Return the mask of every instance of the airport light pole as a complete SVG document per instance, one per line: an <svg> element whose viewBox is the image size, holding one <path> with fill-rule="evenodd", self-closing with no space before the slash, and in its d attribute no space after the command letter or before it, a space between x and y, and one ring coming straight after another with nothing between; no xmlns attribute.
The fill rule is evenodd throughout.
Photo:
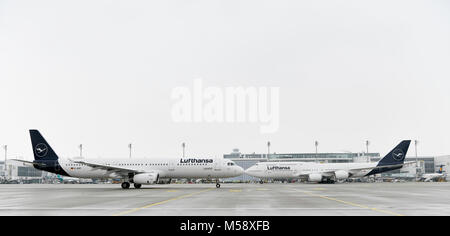
<svg viewBox="0 0 450 236"><path fill-rule="evenodd" d="M183 158L185 158L185 152L186 144L184 141L182 144L183 154Z"/></svg>
<svg viewBox="0 0 450 236"><path fill-rule="evenodd" d="M415 151L416 163L418 160L417 146L419 141L417 140L414 141L415 145Z"/></svg>
<svg viewBox="0 0 450 236"><path fill-rule="evenodd" d="M417 146L419 142L418 140L414 140L415 145L415 149L416 165L416 177L417 179L419 172L418 174L418 170L420 170L420 168L418 160Z"/></svg>
<svg viewBox="0 0 450 236"><path fill-rule="evenodd" d="M366 140L366 153L368 162L372 161L370 159L369 153L369 149L370 141L368 140Z"/></svg>
<svg viewBox="0 0 450 236"><path fill-rule="evenodd" d="M315 151L316 156L315 154L316 158L316 162L318 162L318 148L319 142L317 141L315 141L315 145L316 153Z"/></svg>
<svg viewBox="0 0 450 236"><path fill-rule="evenodd" d="M269 159L270 155L270 148L271 144L270 141L267 143L268 151L267 159Z"/></svg>
<svg viewBox="0 0 450 236"><path fill-rule="evenodd" d="M131 160L132 156L132 144L131 142L128 146L129 150L129 157Z"/></svg>
<svg viewBox="0 0 450 236"><path fill-rule="evenodd" d="M81 158L82 156L83 144L79 144L80 156Z"/></svg>
<svg viewBox="0 0 450 236"><path fill-rule="evenodd" d="M8 146L7 145L3 145L3 146L5 153L5 160L4 164L5 166L4 170L5 174L4 173L5 177L5 181L7 178L7 150Z"/></svg>

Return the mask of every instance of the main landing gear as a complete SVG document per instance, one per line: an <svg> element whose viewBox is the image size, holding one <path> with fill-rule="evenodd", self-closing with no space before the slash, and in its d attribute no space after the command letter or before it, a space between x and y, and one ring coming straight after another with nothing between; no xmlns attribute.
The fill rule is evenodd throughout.
<svg viewBox="0 0 450 236"><path fill-rule="evenodd" d="M130 183L128 182L123 182L121 185L122 188L125 189L129 189L130 187Z"/></svg>
<svg viewBox="0 0 450 236"><path fill-rule="evenodd" d="M335 180L331 179L327 179L318 183L321 184L334 184L337 182Z"/></svg>
<svg viewBox="0 0 450 236"><path fill-rule="evenodd" d="M129 189L131 185L129 182L123 182L121 185L122 188L125 189ZM134 187L136 189L140 189L142 186L142 184L136 184L135 182Z"/></svg>

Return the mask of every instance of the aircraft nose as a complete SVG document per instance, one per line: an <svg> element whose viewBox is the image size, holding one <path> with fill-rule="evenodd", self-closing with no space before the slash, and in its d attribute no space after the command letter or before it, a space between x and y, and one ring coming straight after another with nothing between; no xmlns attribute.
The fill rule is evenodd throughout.
<svg viewBox="0 0 450 236"><path fill-rule="evenodd" d="M241 167L239 167L238 170L239 175L241 175L245 173L245 170Z"/></svg>
<svg viewBox="0 0 450 236"><path fill-rule="evenodd" d="M256 174L254 173L255 167L251 166L253 167L251 167L246 170L245 169L245 174L250 175L248 176L253 176Z"/></svg>

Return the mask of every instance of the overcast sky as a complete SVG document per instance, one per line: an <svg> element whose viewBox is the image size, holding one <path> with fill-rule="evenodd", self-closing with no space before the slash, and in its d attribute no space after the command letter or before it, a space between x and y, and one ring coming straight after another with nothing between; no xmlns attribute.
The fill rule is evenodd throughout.
<svg viewBox="0 0 450 236"><path fill-rule="evenodd" d="M363 151L365 139L371 141L370 150L384 154L403 139L420 139L419 155L450 155L450 2L445 0L363 1L287 1L283 0L225 1L128 1L10 1L0 0L0 144L8 144L10 155L33 159L28 129L39 129L60 156L71 157L78 155L78 144L83 143L85 156L89 158L128 157L128 143L134 143L134 157L180 157L182 152L181 143L187 142L187 155L219 157L237 147L244 153L265 153L268 139L272 144L271 150L278 153L301 152L314 152L314 141L319 140L319 152ZM201 78L205 86L224 87L280 87L280 127L276 133L261 134L259 123L177 123L170 117L174 102L170 96L175 87L193 88L195 78ZM413 147L408 155L415 155Z"/></svg>

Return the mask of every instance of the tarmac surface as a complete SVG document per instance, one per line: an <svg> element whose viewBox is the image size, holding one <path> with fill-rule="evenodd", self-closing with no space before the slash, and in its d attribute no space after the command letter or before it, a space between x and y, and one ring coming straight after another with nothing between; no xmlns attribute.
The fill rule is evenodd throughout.
<svg viewBox="0 0 450 236"><path fill-rule="evenodd" d="M132 189L124 190L118 185L99 184L95 185L72 185L68 184L44 185L0 185L0 215L6 216L15 215L84 215L127 216L145 215L170 216L311 216L321 215L330 216L402 216L425 215L450 215L450 183L362 183L324 184L222 184L221 189L216 189L214 184L178 184L145 186L141 189Z"/></svg>

